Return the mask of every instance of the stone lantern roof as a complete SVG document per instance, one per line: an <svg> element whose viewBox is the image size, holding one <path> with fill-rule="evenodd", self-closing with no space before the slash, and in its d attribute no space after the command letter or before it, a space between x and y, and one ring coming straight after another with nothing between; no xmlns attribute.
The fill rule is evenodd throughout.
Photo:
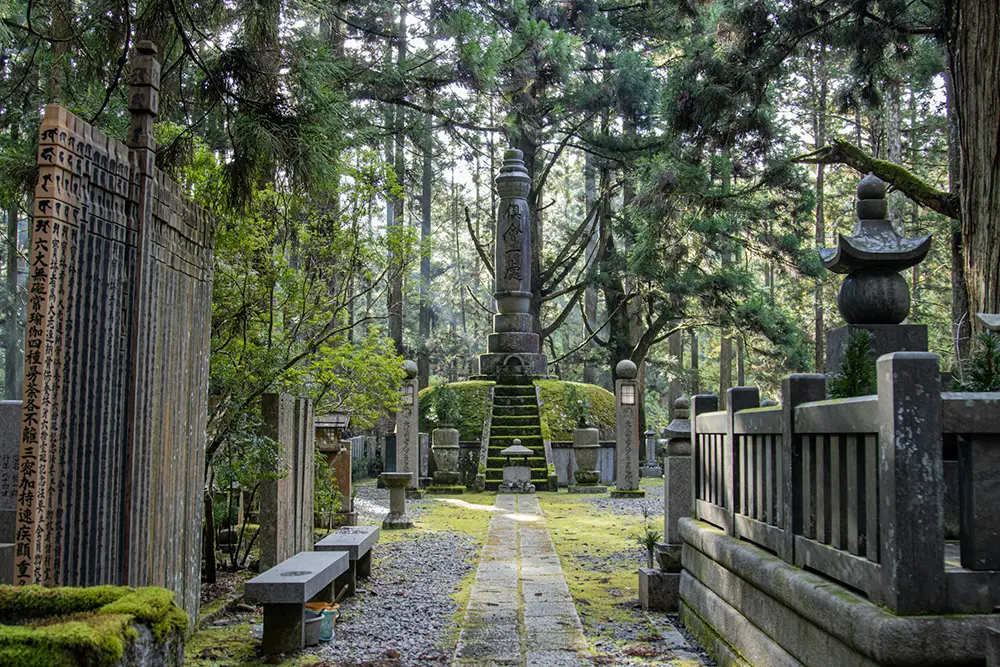
<svg viewBox="0 0 1000 667"><path fill-rule="evenodd" d="M689 418L690 403L687 398L681 397L674 401L674 413L675 417L668 426L664 427L663 436L666 438L689 438L691 434L691 424Z"/></svg>
<svg viewBox="0 0 1000 667"><path fill-rule="evenodd" d="M920 263L928 253L932 239L931 235L912 238L903 237L896 232L887 216L886 183L870 173L858 185L856 208L858 220L850 236L839 235L837 247L819 250L820 257L827 269L836 273L847 274L860 269L873 268L900 271Z"/></svg>

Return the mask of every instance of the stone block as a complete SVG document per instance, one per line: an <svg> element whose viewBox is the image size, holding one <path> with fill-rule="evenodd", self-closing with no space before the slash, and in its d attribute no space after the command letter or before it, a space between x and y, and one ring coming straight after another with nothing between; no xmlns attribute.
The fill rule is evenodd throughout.
<svg viewBox="0 0 1000 667"><path fill-rule="evenodd" d="M537 353L539 350L539 342L538 335L534 333L524 332L503 332L501 333L493 333L488 335L488 352L493 353Z"/></svg>
<svg viewBox="0 0 1000 667"><path fill-rule="evenodd" d="M534 324L530 313L500 313L493 316L493 325L494 331L499 333L506 332L532 332Z"/></svg>
<svg viewBox="0 0 1000 667"><path fill-rule="evenodd" d="M350 558L347 552L318 552L309 551L296 554L247 582L244 593L247 598L266 605L273 604L296 604L301 605L318 595L349 568Z"/></svg>
<svg viewBox="0 0 1000 667"><path fill-rule="evenodd" d="M986 644L986 667L1000 667L1000 631L991 628L986 630L985 636Z"/></svg>
<svg viewBox="0 0 1000 667"><path fill-rule="evenodd" d="M608 487L600 485L587 485L577 484L568 486L568 490L570 493L581 494L602 494L607 492Z"/></svg>
<svg viewBox="0 0 1000 667"><path fill-rule="evenodd" d="M378 526L358 526L354 527L343 527L328 535L314 545L316 552L328 551L348 553L350 561L356 561L369 552L378 541L380 536L380 530Z"/></svg>
<svg viewBox="0 0 1000 667"><path fill-rule="evenodd" d="M647 465L641 468L640 473L641 477L646 478L659 478L663 476L663 470L657 465L653 466Z"/></svg>
<svg viewBox="0 0 1000 667"><path fill-rule="evenodd" d="M928 331L926 325L888 324L855 324L828 330L826 336L826 374L833 375L839 373L850 337L856 331L863 329L872 333L872 348L876 359L885 354L900 351L926 352L928 348Z"/></svg>
<svg viewBox="0 0 1000 667"><path fill-rule="evenodd" d="M667 455L664 461L665 466L664 483L664 539L670 543L680 543L677 525L677 521L682 517L691 515L693 511L694 501L692 479L692 456L675 456Z"/></svg>
<svg viewBox="0 0 1000 667"><path fill-rule="evenodd" d="M657 569L639 568L639 598L642 608L647 611L674 612L678 611L679 598L680 572L664 572Z"/></svg>
<svg viewBox="0 0 1000 667"><path fill-rule="evenodd" d="M480 355L479 359L481 376L498 377L509 375L514 377L525 376L547 376L547 358L545 354L524 353L492 353Z"/></svg>
<svg viewBox="0 0 1000 667"><path fill-rule="evenodd" d="M677 543L673 544L667 543L658 543L656 549L656 560L661 570L669 572L681 570L682 565L682 543Z"/></svg>

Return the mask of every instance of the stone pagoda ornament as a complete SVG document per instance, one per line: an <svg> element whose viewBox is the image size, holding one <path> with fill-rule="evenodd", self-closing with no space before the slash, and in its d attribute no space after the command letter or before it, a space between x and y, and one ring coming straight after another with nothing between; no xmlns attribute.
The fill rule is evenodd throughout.
<svg viewBox="0 0 1000 667"><path fill-rule="evenodd" d="M856 208L858 220L850 236L839 235L837 247L818 250L821 260L829 271L846 275L838 294L838 309L848 325L827 332L827 373L838 373L851 334L862 328L872 333L875 358L894 351L927 351L927 330L925 326L902 324L910 312L910 293L905 279L899 272L917 265L926 257L932 242L932 235L910 238L897 233L888 217L888 203L886 199L886 183L870 173L858 184Z"/></svg>
<svg viewBox="0 0 1000 667"><path fill-rule="evenodd" d="M480 356L480 376L501 380L530 376L545 376L547 371L547 357L540 353L539 337L534 331L531 303L532 238L527 198L531 185L531 178L526 169L521 150L510 149L505 152L504 163L495 182L501 198L498 208L494 268L494 295L499 313L494 315L494 332L488 336L488 353Z"/></svg>

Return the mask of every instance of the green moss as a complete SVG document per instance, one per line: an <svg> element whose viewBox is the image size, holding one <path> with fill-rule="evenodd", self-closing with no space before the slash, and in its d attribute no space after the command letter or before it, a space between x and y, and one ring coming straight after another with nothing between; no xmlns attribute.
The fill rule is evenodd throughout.
<svg viewBox="0 0 1000 667"><path fill-rule="evenodd" d="M164 589L102 586L89 588L56 588L0 586L0 612L4 621L22 623L18 625L0 625L0 664L14 664L26 667L57 667L76 665L110 666L120 660L128 643L136 638L133 622L145 623L159 642L173 634L183 634L187 628L187 616L173 603L173 593ZM22 624L28 619L32 624Z"/></svg>
<svg viewBox="0 0 1000 667"><path fill-rule="evenodd" d="M491 381L467 381L447 384L455 393L455 408L457 415L457 423L453 426L458 429L460 440L467 441L477 441L481 439L483 426L490 409L489 393L491 387L496 384ZM430 433L439 426L433 411L434 395L438 387L429 387L419 392L419 427L422 432Z"/></svg>
<svg viewBox="0 0 1000 667"><path fill-rule="evenodd" d="M574 412L567 403L567 390L573 386L579 394L586 396L589 410L589 422L599 429L601 440L613 439L615 423L615 399L612 393L595 385L568 382L557 380L541 380L534 383L540 389L542 429L543 438L550 441L571 441L573 429L577 426L573 417Z"/></svg>

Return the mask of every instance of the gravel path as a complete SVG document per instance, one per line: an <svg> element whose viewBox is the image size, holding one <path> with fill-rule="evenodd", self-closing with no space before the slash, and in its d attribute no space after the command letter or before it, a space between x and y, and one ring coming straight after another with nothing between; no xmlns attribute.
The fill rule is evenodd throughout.
<svg viewBox="0 0 1000 667"><path fill-rule="evenodd" d="M371 580L359 580L357 595L341 604L342 617L337 625L335 641L308 652L333 665L417 665L426 666L449 665L458 631L454 624L455 612L459 609L450 596L463 578L474 569L480 548L475 539L449 532L427 533L411 532L390 541L380 542L376 547ZM378 523L388 510L388 491L375 488L375 484L360 484L355 502L360 523ZM420 514L425 503L407 501L408 512L415 516Z"/></svg>
<svg viewBox="0 0 1000 667"><path fill-rule="evenodd" d="M664 511L664 490L662 482L654 485L643 484L641 488L646 491L646 496L642 498L613 498L606 494L592 495L580 495L582 501L590 504L600 512L617 515L642 515L646 513L650 517L662 516Z"/></svg>

